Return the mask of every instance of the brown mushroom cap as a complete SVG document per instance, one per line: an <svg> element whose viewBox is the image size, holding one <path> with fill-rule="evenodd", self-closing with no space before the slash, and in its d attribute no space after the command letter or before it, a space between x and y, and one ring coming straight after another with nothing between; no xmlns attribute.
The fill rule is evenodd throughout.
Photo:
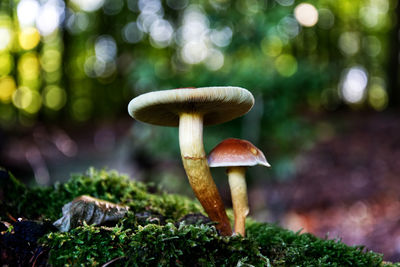
<svg viewBox="0 0 400 267"><path fill-rule="evenodd" d="M254 104L254 97L248 90L238 87L231 87L214 87L192 88L187 88L150 92L139 96L131 100L128 107L128 111L131 116L137 120L157 125L166 126L179 126L179 115L186 112L203 114L204 125L210 125L222 123L243 115L249 111Z"/></svg>
<svg viewBox="0 0 400 267"><path fill-rule="evenodd" d="M223 141L216 146L210 153L208 157L208 162L210 167L225 167L242 166L246 166L263 165L270 168L270 165L267 161L262 151L260 150L248 141L234 138L230 138Z"/></svg>

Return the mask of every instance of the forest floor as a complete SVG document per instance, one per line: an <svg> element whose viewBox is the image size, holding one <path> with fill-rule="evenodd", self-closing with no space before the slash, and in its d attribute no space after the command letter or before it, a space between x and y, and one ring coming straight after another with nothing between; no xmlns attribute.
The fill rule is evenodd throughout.
<svg viewBox="0 0 400 267"><path fill-rule="evenodd" d="M260 221L277 222L284 227L296 231L310 232L320 237L339 238L349 245L362 245L384 255L385 260L396 262L400 261L400 188L400 117L395 113L379 113L348 112L344 113L328 114L326 118L315 118L309 119L317 130L316 141L298 154L295 158L295 174L284 181L268 181L262 178L249 184L251 211L251 216ZM31 169L37 170L40 175L46 162L51 177L68 177L69 173L92 166L105 166L126 172L122 167L126 168L132 161L131 155L120 151L116 154L109 152L108 147L93 148L89 147L100 133L113 133L111 140L119 140L129 128L132 122L122 122L104 125L95 131L84 131L84 138L71 137L59 129L48 129L38 127L23 138L19 136L9 136L0 140L0 161L11 170L24 171L21 166L27 166L25 172L31 177ZM225 203L230 203L229 189L221 186ZM98 158L93 155L110 155L113 161ZM181 171L180 175L184 175L179 161L175 161L176 167ZM80 150L77 155L85 154L77 158L73 152L78 146ZM53 174L61 168L64 173ZM16 173L19 178L25 173Z"/></svg>
<svg viewBox="0 0 400 267"><path fill-rule="evenodd" d="M267 201L272 206L271 210L278 210L276 202L285 210L284 214L278 214L282 225L293 230L300 230L312 233L320 237L339 238L348 245L364 245L368 248L380 253L384 253L386 260L395 262L400 260L400 118L397 114L383 113L381 114L346 114L327 120L325 130L320 141L316 142L313 147L296 157L296 173L294 178L283 182L269 183L265 188L265 195L270 196Z"/></svg>

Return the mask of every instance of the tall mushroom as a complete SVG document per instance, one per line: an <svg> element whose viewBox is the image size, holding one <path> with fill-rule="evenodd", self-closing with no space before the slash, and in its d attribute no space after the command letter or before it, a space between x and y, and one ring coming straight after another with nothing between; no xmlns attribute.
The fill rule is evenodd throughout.
<svg viewBox="0 0 400 267"><path fill-rule="evenodd" d="M234 211L234 231L245 237L245 219L249 212L247 192L245 177L246 168L249 166L259 165L270 166L261 150L260 150L248 141L234 138L229 138L220 143L209 153L208 162L210 167L227 167L227 171L231 193L233 209Z"/></svg>
<svg viewBox="0 0 400 267"><path fill-rule="evenodd" d="M141 95L135 98L129 103L128 110L130 115L134 118L140 121L163 126L179 126L179 139L182 161L191 186L196 196L212 221L218 222L217 227L222 235L232 235L232 230L224 206L216 186L213 180L208 166L203 144L203 125L210 125L217 124L229 121L246 113L251 109L254 103L254 98L248 90L238 87L204 87L202 88L184 88L152 92Z"/></svg>

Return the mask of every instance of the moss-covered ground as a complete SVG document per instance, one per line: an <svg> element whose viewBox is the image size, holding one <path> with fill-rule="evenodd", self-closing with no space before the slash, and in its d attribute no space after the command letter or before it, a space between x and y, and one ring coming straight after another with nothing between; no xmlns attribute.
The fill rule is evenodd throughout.
<svg viewBox="0 0 400 267"><path fill-rule="evenodd" d="M327 240L318 238L310 234L295 233L272 224L256 222L250 219L247 222L247 237L243 238L239 236L223 237L218 234L212 224L190 224L179 219L188 214L202 212L201 206L185 197L164 193L140 182L135 182L124 176L112 171L89 169L86 174L75 175L66 183L47 188L29 188L21 184L13 177L1 181L1 198L3 202L0 208L0 220L7 220L11 217L22 217L32 220L53 221L62 216L62 206L76 197L84 194L116 203L121 203L129 206L130 210L126 216L115 225L101 226L83 225L64 233L53 231L43 236L38 242L50 251L48 260L53 266L76 265L100 266L112 262L113 266L400 266L400 264L384 263L381 255L360 247L350 247L338 240ZM154 215L159 220L146 220L146 214Z"/></svg>

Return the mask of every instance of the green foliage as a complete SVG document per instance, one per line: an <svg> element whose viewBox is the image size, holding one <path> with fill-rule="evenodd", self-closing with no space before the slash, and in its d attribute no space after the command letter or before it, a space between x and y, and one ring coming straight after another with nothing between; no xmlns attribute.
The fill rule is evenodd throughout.
<svg viewBox="0 0 400 267"><path fill-rule="evenodd" d="M29 218L49 218L53 220L60 216L62 205L79 195L86 194L118 203L121 202L132 207L129 213L113 227L86 225L80 226L65 233L53 232L41 238L40 243L50 248L49 261L53 266L74 265L82 265L98 266L114 260L113 264L119 266L400 266L397 264L383 263L382 256L358 246L354 247L347 246L339 240L327 240L318 238L310 234L302 234L283 229L275 225L247 220L247 238L239 236L221 237L212 224L201 224L189 225L185 222L175 222L183 215L201 210L198 204L180 196L163 194L151 194L144 184L132 181L116 172L97 171L91 168L85 175L73 175L71 180L64 184L59 184L55 187L31 189L25 187L13 178L9 180L5 202L0 215L11 214L16 209ZM155 224L138 218L137 214L145 212L161 213L168 222ZM18 200L7 198L20 192Z"/></svg>

